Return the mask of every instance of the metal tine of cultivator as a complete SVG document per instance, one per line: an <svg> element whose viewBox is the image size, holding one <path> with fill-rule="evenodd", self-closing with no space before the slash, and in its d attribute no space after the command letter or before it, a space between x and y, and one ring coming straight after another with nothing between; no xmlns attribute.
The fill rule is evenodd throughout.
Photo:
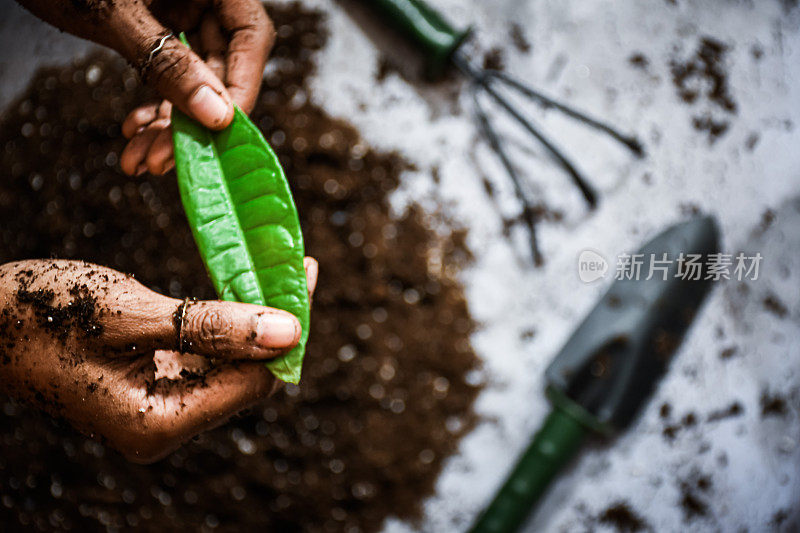
<svg viewBox="0 0 800 533"><path fill-rule="evenodd" d="M483 74L489 81L497 80L515 89L529 99L539 102L543 107L556 109L566 115L579 121L608 135L627 147L638 157L644 157L644 147L636 137L623 134L611 126L571 107L555 100L543 94L517 79L501 71L495 70L484 70Z"/></svg>
<svg viewBox="0 0 800 533"><path fill-rule="evenodd" d="M596 192L564 154L543 134L533 124L530 120L523 116L517 108L513 105L494 88L491 82L492 74L470 64L468 60L458 53L453 56L453 60L457 67L477 85L483 90L546 148L571 177L573 182L579 189L591 209L597 206L597 196Z"/></svg>
<svg viewBox="0 0 800 533"><path fill-rule="evenodd" d="M503 147L498 135L481 103L478 95L479 89L477 85L472 85L472 91L475 113L482 133L486 138L491 148L497 155L512 181L516 195L522 205L522 218L529 230L532 256L536 265L542 265L542 257L538 245L535 226L536 222L534 210L522 186L521 181L506 152Z"/></svg>

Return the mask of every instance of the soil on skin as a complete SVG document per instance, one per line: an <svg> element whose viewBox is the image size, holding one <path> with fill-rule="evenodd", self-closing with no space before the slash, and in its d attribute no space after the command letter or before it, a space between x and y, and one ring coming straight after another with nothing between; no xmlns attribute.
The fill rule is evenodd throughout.
<svg viewBox="0 0 800 533"><path fill-rule="evenodd" d="M75 328L81 334L88 336L100 336L104 329L97 319L96 299L86 284L75 283L69 289L69 293L72 298L66 305L54 304L55 294L53 290L40 288L32 291L28 285L33 274L29 271L22 271L17 276L16 304L20 306L30 306L33 310L37 326L49 332L57 339L62 340Z"/></svg>
<svg viewBox="0 0 800 533"><path fill-rule="evenodd" d="M282 3L269 9L280 38L253 119L279 154L295 194L309 253L321 262L303 380L225 426L202 435L156 465L136 466L102 445L10 399L0 398L5 414L0 420L0 518L4 531L26 529L87 531L133 527L149 530L376 531L387 517L418 518L422 500L430 494L443 462L474 423L471 406L479 388L467 378L479 365L468 341L473 325L461 289L452 276L470 258L459 231L445 237L430 228L441 221L414 208L399 216L390 216L387 195L394 190L407 163L396 155L371 150L352 127L311 104L307 82L313 70L312 57L325 41L322 15ZM133 71L117 58L99 54L65 68L44 69L36 75L27 93L8 109L0 129L0 261L53 256L88 260L130 273L155 290L178 297L215 298L198 254L179 201L175 176L127 178L117 168L123 144L119 125L131 108L153 96L141 89ZM87 301L65 319L91 332L92 318ZM18 295L46 308L48 294ZM76 301L87 296L77 287Z"/></svg>

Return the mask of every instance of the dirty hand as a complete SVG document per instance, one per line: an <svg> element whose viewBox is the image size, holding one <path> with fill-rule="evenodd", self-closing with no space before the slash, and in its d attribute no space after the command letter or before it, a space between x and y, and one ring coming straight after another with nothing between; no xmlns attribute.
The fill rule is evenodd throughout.
<svg viewBox="0 0 800 533"><path fill-rule="evenodd" d="M233 102L249 114L255 104L265 64L274 41L274 28L261 3L257 0L17 0L35 15L63 30L114 49L138 68L144 80L156 88L166 100L134 109L123 123L123 134L130 140L120 159L120 166L128 175L141 174L148 170L158 176L174 167L170 119L173 104L209 128L219 130L228 125L233 117ZM163 37L185 31L192 46L191 51L175 37Z"/></svg>
<svg viewBox="0 0 800 533"><path fill-rule="evenodd" d="M230 416L272 393L280 384L264 366L263 361L283 354L297 343L301 333L299 321L287 312L255 305L217 301L181 301L152 292L131 277L108 268L77 261L55 260L28 260L0 266L0 390L66 420L85 433L103 439L134 462L151 462L159 459L196 434L226 421ZM309 290L313 291L317 275L317 262L307 257L305 261Z"/></svg>

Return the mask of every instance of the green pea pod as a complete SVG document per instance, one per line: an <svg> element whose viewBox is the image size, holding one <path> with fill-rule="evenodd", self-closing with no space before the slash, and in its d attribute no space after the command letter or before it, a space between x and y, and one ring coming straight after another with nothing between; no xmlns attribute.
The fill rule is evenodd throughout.
<svg viewBox="0 0 800 533"><path fill-rule="evenodd" d="M175 161L181 198L196 242L218 295L223 300L245 302L278 308L294 314L302 324L302 336L297 346L284 356L267 363L267 367L278 379L293 383L299 382L309 325L309 302L304 264L304 244L296 208L286 179L277 157L256 127L237 106L233 122L224 131L212 132L173 107L172 121Z"/></svg>

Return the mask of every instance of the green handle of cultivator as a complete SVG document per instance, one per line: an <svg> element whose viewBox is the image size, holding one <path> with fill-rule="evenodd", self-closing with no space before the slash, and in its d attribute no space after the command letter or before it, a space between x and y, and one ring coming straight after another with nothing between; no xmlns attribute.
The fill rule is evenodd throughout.
<svg viewBox="0 0 800 533"><path fill-rule="evenodd" d="M442 15L420 0L372 0L369 4L378 10L391 25L401 32L426 56L426 74L430 77L434 78L442 74L449 62L453 54L468 34L470 30L458 30L454 28L444 19Z"/></svg>

